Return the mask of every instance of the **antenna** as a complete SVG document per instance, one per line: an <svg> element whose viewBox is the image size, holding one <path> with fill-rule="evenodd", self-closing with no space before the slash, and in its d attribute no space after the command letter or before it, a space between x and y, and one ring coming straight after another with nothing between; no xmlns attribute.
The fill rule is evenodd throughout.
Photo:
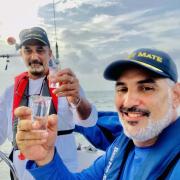
<svg viewBox="0 0 180 180"><path fill-rule="evenodd" d="M54 19L53 17L54 21L54 26L55 40L56 44L55 45L55 54L56 52L55 57L55 62L58 66L60 64L59 57L59 52L57 40L57 35L56 20L56 16L55 5L55 1L53 0L53 11Z"/></svg>
<svg viewBox="0 0 180 180"><path fill-rule="evenodd" d="M55 36L55 40L57 44L57 37L56 24L56 15L55 8L55 4L54 0L53 1L53 13L54 17L53 15L54 19L53 17L54 22L54 26Z"/></svg>

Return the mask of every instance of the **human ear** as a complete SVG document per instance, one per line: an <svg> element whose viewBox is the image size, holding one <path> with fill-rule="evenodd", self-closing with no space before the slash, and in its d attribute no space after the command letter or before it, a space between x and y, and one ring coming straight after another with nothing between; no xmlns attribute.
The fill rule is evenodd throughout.
<svg viewBox="0 0 180 180"><path fill-rule="evenodd" d="M176 109L180 104L180 83L176 83L174 87L173 88L173 105Z"/></svg>

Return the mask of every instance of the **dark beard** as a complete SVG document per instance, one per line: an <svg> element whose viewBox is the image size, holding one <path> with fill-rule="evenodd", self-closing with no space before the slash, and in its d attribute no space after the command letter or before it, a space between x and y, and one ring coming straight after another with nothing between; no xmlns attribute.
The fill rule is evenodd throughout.
<svg viewBox="0 0 180 180"><path fill-rule="evenodd" d="M124 114L128 113L133 112L138 112L145 116L149 117L150 116L150 112L148 110L140 109L135 106L129 108L123 107L121 107L120 110L121 113L126 113Z"/></svg>
<svg viewBox="0 0 180 180"><path fill-rule="evenodd" d="M31 71L30 72L33 76L40 77L44 76L44 72Z"/></svg>
<svg viewBox="0 0 180 180"><path fill-rule="evenodd" d="M36 64L43 65L43 63L37 60L33 60L29 62L29 66L33 65L31 64Z"/></svg>
<svg viewBox="0 0 180 180"><path fill-rule="evenodd" d="M29 71L33 76L40 77L44 76L45 72L45 70L44 66L40 66L39 68L35 68L31 66L29 66Z"/></svg>

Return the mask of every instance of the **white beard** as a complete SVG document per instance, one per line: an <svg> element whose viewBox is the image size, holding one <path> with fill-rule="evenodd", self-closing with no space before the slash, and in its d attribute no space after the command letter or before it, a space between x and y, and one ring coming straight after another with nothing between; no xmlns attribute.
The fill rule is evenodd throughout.
<svg viewBox="0 0 180 180"><path fill-rule="evenodd" d="M135 141L143 142L151 139L159 135L168 125L172 123L172 110L173 112L172 103L172 99L170 94L169 92L168 103L168 111L164 116L163 118L158 120L154 121L150 118L148 120L148 125L144 128L140 128L136 134L133 134L127 130L122 121L121 122L122 125L124 130L125 135L131 139ZM121 119L120 116L119 119Z"/></svg>

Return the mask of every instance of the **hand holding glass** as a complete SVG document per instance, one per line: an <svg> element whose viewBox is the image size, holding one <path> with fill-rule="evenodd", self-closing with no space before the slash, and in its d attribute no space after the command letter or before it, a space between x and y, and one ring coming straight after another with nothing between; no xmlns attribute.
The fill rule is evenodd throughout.
<svg viewBox="0 0 180 180"><path fill-rule="evenodd" d="M41 128L39 129L44 130L46 129L47 121L47 117L49 114L50 107L51 103L51 97L38 95L32 95L34 96L30 96L29 107L31 107L32 111L32 120L34 121L36 120L41 121Z"/></svg>

